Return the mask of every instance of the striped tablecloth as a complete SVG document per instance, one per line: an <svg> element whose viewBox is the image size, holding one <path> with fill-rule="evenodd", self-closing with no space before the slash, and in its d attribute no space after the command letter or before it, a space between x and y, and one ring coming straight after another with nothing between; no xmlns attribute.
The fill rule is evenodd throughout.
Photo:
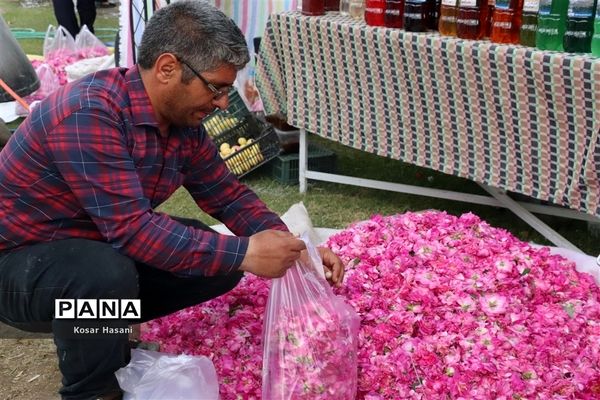
<svg viewBox="0 0 600 400"><path fill-rule="evenodd" d="M444 37L434 33L413 33L392 29L368 27L364 23L335 14L318 17L305 17L295 11L271 15L262 41L256 79L267 113L280 112L287 115L288 122L308 131L355 148L437 170L600 216L600 59L584 55L540 51L526 47L498 45L485 41L473 41Z"/></svg>

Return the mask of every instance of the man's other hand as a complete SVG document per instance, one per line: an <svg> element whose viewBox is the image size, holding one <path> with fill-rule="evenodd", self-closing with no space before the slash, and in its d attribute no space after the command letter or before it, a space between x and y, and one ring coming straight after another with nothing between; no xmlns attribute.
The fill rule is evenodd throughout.
<svg viewBox="0 0 600 400"><path fill-rule="evenodd" d="M345 272L343 263L337 255L332 251L328 248L322 247L318 247L318 250L322 259L326 278L330 283L338 287L341 286L344 276Z"/></svg>

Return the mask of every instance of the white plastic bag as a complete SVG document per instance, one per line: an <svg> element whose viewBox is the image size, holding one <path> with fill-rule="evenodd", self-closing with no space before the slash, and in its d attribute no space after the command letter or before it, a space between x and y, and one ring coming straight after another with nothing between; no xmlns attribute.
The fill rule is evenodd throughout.
<svg viewBox="0 0 600 400"><path fill-rule="evenodd" d="M61 26L57 28L52 25L49 25L45 37L43 45L43 55L46 61L55 58L63 58L73 56L76 52L76 47L74 39L67 29Z"/></svg>
<svg viewBox="0 0 600 400"><path fill-rule="evenodd" d="M257 89L254 76L255 74L254 67L248 65L238 72L234 85L249 111L254 112L263 111L263 106L258 89Z"/></svg>
<svg viewBox="0 0 600 400"><path fill-rule="evenodd" d="M153 351L138 349L133 349L130 363L125 367L115 372L119 384L124 393L123 400L187 400L191 399L204 400L219 400L218 378L212 361L206 357L202 356L180 355L176 356Z"/></svg>
<svg viewBox="0 0 600 400"><path fill-rule="evenodd" d="M540 245L533 243L529 244L536 248L549 247L551 254L559 255L575 263L575 267L578 272L591 274L596 283L600 286L600 256L594 257L569 249L557 247Z"/></svg>
<svg viewBox="0 0 600 400"><path fill-rule="evenodd" d="M109 53L107 46L90 31L86 25L83 25L80 30L75 39L75 48L78 54L82 58L87 58L104 56Z"/></svg>
<svg viewBox="0 0 600 400"><path fill-rule="evenodd" d="M78 61L65 67L65 70L68 82L71 82L91 73L101 70L112 68L115 66L114 56L106 55L106 56L87 58Z"/></svg>
<svg viewBox="0 0 600 400"><path fill-rule="evenodd" d="M312 400L352 400L356 397L357 383L357 356L358 334L360 320L355 310L340 297L336 296L323 276L322 262L317 251L304 234L304 239L311 259L304 262L299 261L287 271L284 277L273 280L270 289L263 331L263 358L262 399L267 400L301 399Z"/></svg>
<svg viewBox="0 0 600 400"><path fill-rule="evenodd" d="M282 220L286 225L289 231L294 234L300 236L307 234L311 243L319 245L322 241L314 228L311 220L308 214L308 212L303 202L299 202L292 205L281 217Z"/></svg>

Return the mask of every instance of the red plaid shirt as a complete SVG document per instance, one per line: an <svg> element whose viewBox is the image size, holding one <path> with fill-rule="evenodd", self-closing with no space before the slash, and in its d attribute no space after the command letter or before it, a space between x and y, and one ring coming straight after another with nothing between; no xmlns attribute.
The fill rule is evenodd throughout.
<svg viewBox="0 0 600 400"><path fill-rule="evenodd" d="M160 135L156 119L137 67L102 71L65 86L40 103L20 126L0 154L0 251L37 243L72 238L82 238L108 242L118 251L136 261L162 269L206 275L223 274L237 269L244 258L250 235L268 228L286 230L285 226L276 214L272 213L256 195L231 174L219 156L216 147L203 129L172 128L167 139ZM200 208L226 225L238 237L215 234L185 226L154 210L182 185L188 190Z"/></svg>

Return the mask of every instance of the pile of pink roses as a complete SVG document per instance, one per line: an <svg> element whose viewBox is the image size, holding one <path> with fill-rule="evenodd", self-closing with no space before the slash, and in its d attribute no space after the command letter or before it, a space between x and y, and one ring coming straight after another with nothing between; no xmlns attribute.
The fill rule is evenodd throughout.
<svg viewBox="0 0 600 400"><path fill-rule="evenodd" d="M600 319L599 290L590 275L576 272L573 263L520 241L504 230L491 227L471 213L457 217L441 212L430 211L385 217L379 216L353 225L329 239L327 245L343 259L347 269L345 284L335 291L354 307L361 319L358 350L358 399L530 399L563 398L591 399L600 398ZM207 355L215 363L223 399L257 399L261 397L262 320L268 293L268 281L247 275L238 287L225 296L149 323L145 329L143 339L160 342L165 352Z"/></svg>

